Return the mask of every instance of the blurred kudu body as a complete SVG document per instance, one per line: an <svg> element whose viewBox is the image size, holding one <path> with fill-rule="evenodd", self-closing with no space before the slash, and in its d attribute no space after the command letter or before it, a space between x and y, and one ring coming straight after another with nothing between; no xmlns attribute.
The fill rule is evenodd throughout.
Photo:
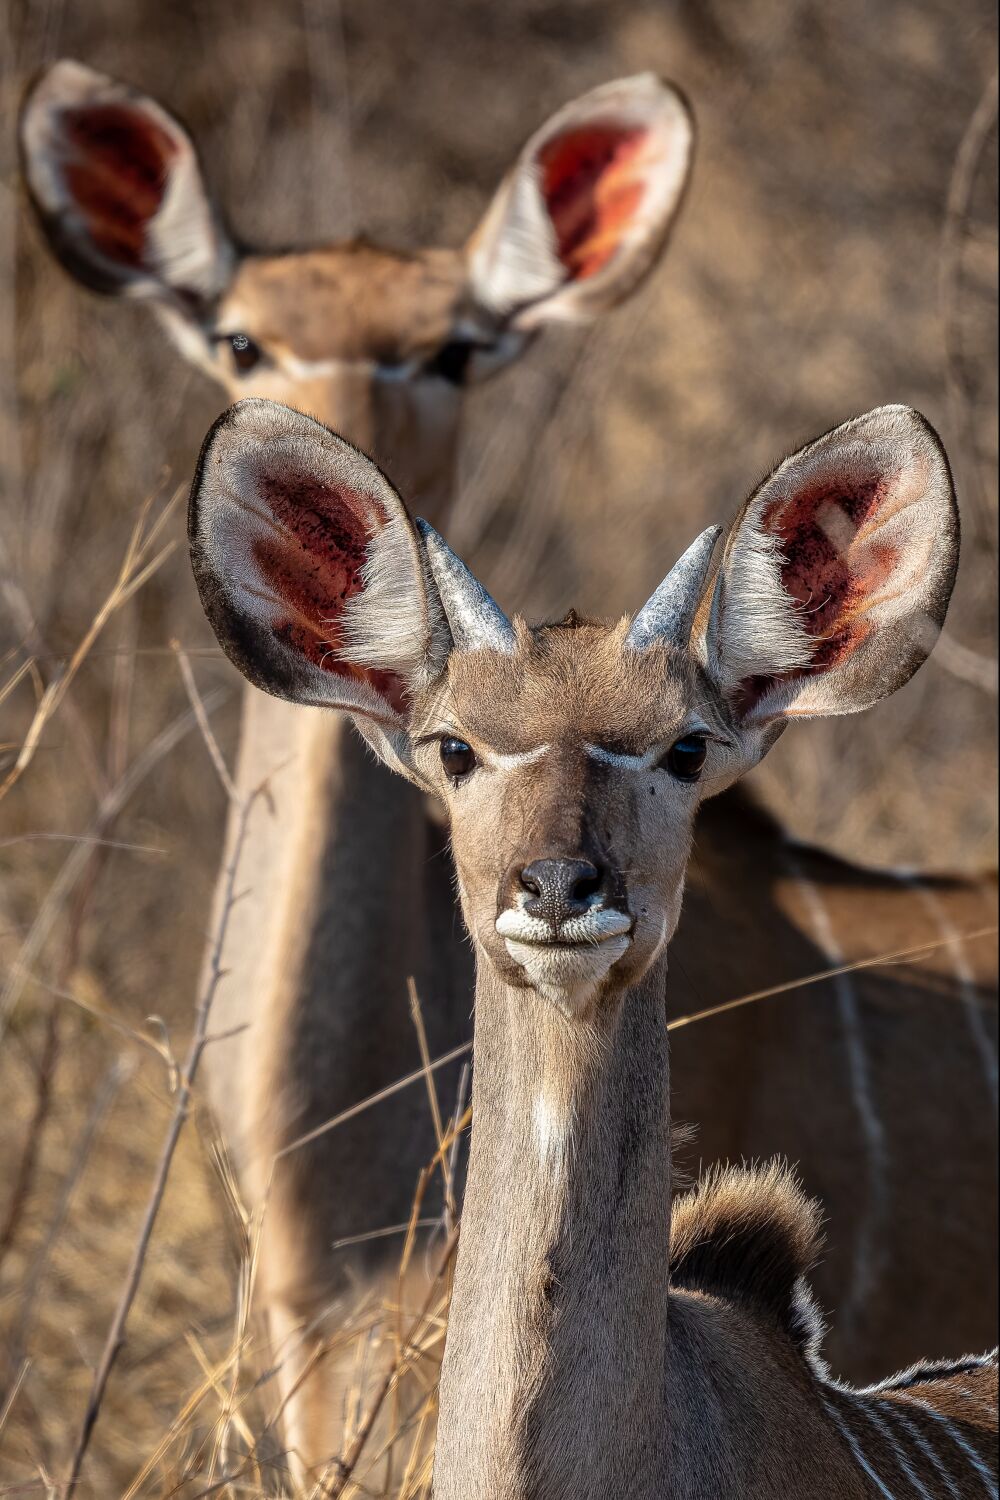
<svg viewBox="0 0 1000 1500"><path fill-rule="evenodd" d="M236 397L263 394L315 414L384 461L429 517L442 522L449 502L463 384L507 362L547 320L589 320L629 294L657 259L684 191L693 143L688 110L675 90L649 75L604 86L565 108L530 139L467 248L398 254L361 242L281 255L249 254L233 245L208 195L192 143L182 126L155 101L73 62L48 69L29 95L21 122L25 173L41 221L61 260L95 290L152 299L185 353ZM473 964L455 911L452 868L441 823L421 793L388 774L341 716L305 711L250 687L245 697L235 782L241 801L266 782L241 842L237 899L229 914L212 1030L234 1033L208 1050L205 1063L214 1111L252 1207L269 1194L262 1235L260 1281L276 1346L288 1447L306 1471L323 1464L344 1440L342 1373L329 1358L303 1379L337 1321L338 1302L397 1257L398 1241L375 1240L347 1250L330 1247L407 1219L419 1170L435 1148L424 1097L410 1091L273 1163L281 1148L413 1067L419 1056L408 1006L407 979L416 979L430 1048L436 1052L469 1035ZM289 580L308 599L310 566L301 556L290 565ZM458 1066L437 1079L443 1099L454 1097ZM223 869L233 854L239 817L231 814ZM295 502L310 514L306 491Z"/></svg>
<svg viewBox="0 0 1000 1500"><path fill-rule="evenodd" d="M297 703L346 708L383 761L446 806L462 908L476 956L476 1056L471 1154L440 1390L434 1486L440 1500L599 1500L622 1493L640 1500L875 1500L895 1495L996 1496L996 1355L911 1370L877 1388L856 1392L830 1379L819 1352L820 1328L804 1280L818 1251L817 1215L780 1170L717 1176L690 1201L670 1208L671 1114L665 999L667 946L676 928L697 807L758 762L793 718L859 712L903 685L927 654L943 618L957 566L957 519L947 463L936 437L913 411L887 407L845 424L785 461L747 501L714 568L718 526L695 541L637 616L610 626L577 620L533 628L508 619L432 528L412 519L376 467L314 422L266 402L243 402L218 420L203 449L189 510L192 561L204 607L228 655L248 676ZM298 535L313 559L316 592L304 614L275 566L295 543L284 537L261 567L270 516L307 483L330 528ZM800 584L829 589L824 611L802 609ZM341 539L360 531L368 540L361 557ZM819 542L833 526L840 538L833 556ZM345 599L339 585L345 567L358 584ZM402 603L411 627L400 637L395 616ZM318 659L308 646L322 635L330 652Z"/></svg>
<svg viewBox="0 0 1000 1500"><path fill-rule="evenodd" d="M808 1193L821 1201L828 1228L824 1253L811 1279L820 1305L833 1315L825 1352L834 1370L862 1382L909 1363L924 1349L954 1353L990 1342L997 1319L997 1195L996 880L935 880L858 868L814 849L790 844L738 788L704 804L699 814L680 925L670 949L667 1016L672 1020L844 964L909 951L900 966L876 965L686 1025L672 1032L671 1096L674 1118L696 1127L695 1141L681 1152L681 1167L784 1155L798 1166Z"/></svg>

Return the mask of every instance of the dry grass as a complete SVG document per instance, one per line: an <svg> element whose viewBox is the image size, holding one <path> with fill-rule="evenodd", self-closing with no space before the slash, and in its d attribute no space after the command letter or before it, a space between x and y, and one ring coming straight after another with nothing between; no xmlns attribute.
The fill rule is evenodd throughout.
<svg viewBox="0 0 1000 1500"><path fill-rule="evenodd" d="M666 265L637 303L585 337L549 336L471 407L454 538L505 601L545 615L573 601L591 612L634 608L697 529L725 514L785 447L881 400L911 400L938 425L954 458L965 523L964 557L945 650L877 717L787 736L760 776L760 791L798 832L863 857L976 868L994 859L996 439L994 11L981 0L956 11L942 0L824 5L817 0L683 0L674 7L600 0L278 6L266 0L181 7L107 1L13 0L0 53L0 728L0 979L5 995L0 1093L0 1495L53 1493L65 1476L179 1105L227 798L189 696L195 682L224 761L232 760L237 691L200 614L168 496L184 482L218 395L182 365L147 313L87 298L50 263L17 195L11 119L23 82L45 58L72 53L165 97L191 124L238 231L265 244L367 231L396 244L460 240L527 132L556 103L607 77L651 66L684 84L701 121L696 181ZM248 1221L200 1107L195 1077L192 1121L176 1138L119 1353L92 1436L79 1493L96 1496L257 1495L281 1490L274 1365L249 1312L258 1224ZM425 1496L451 1246L445 1226L433 1243L441 1267L427 1307L358 1306L337 1337L357 1350L359 1389L342 1455L347 1457L377 1394L374 1342L387 1340L399 1372L341 1493ZM392 1430L398 1434L390 1477L367 1473ZM402 1238L404 1255L425 1250L423 1230Z"/></svg>

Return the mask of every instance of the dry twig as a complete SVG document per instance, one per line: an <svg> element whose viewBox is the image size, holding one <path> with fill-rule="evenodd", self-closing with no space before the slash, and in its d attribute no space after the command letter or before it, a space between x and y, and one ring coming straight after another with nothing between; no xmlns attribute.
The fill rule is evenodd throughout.
<svg viewBox="0 0 1000 1500"><path fill-rule="evenodd" d="M262 784L250 794L242 805L232 854L225 874L223 903L213 940L209 974L196 1010L194 1033L179 1077L175 1106L125 1281L94 1379L63 1493L63 1500L69 1500L76 1490L81 1468L100 1409L111 1372L125 1340L126 1323L139 1285L152 1233L163 1198L173 1158L181 1132L189 1114L196 1075L208 1037L208 1023L213 1001L223 974L221 957L235 894L235 883L250 816L265 788Z"/></svg>

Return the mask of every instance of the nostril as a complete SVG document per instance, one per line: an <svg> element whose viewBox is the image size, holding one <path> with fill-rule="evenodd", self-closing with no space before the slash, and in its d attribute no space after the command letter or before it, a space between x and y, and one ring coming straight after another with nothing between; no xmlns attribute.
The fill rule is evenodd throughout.
<svg viewBox="0 0 1000 1500"><path fill-rule="evenodd" d="M600 891L602 883L602 872L595 866L588 863L581 862L570 892L572 899L578 902L585 902Z"/></svg>
<svg viewBox="0 0 1000 1500"><path fill-rule="evenodd" d="M530 866L519 872L519 880L522 887L530 894L540 898L542 894L542 887L540 878Z"/></svg>

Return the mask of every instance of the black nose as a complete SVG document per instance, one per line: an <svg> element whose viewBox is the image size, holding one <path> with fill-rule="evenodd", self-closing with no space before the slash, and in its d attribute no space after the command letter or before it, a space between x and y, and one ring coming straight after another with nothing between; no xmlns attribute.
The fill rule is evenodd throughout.
<svg viewBox="0 0 1000 1500"><path fill-rule="evenodd" d="M593 898L600 893L605 882L604 872L590 861L565 858L537 859L519 871L520 885L530 896L522 908L530 915L540 917L557 927L569 918L583 914L593 905Z"/></svg>

